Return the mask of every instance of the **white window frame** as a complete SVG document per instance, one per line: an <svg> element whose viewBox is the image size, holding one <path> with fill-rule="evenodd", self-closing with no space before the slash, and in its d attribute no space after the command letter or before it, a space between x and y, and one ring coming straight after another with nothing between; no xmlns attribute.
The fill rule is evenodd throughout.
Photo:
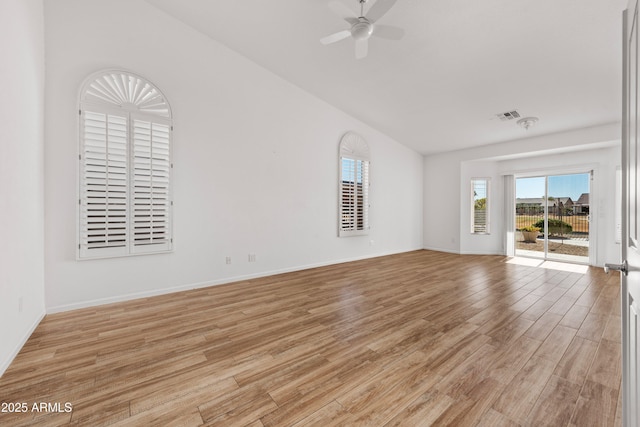
<svg viewBox="0 0 640 427"><path fill-rule="evenodd" d="M339 159L338 166L339 170L338 193L338 237L368 235L370 228L369 220L370 156L369 148L364 138L353 132L348 132L342 137L339 148ZM345 162L352 163L353 167L345 169Z"/></svg>
<svg viewBox="0 0 640 427"><path fill-rule="evenodd" d="M478 178L472 178L470 188L470 230L471 234L484 235L490 234L490 223L491 195L491 179L486 177L480 177ZM486 190L485 213L485 219L484 230L477 230L476 223L476 211L475 207L476 195L476 187L475 182L484 181Z"/></svg>
<svg viewBox="0 0 640 427"><path fill-rule="evenodd" d="M79 140L77 242L77 260L172 252L173 248L172 138L173 130L171 110L168 102L160 90L148 80L128 71L116 70L106 70L94 74L87 78L81 88L79 99ZM121 145L112 150L108 117L103 123L100 115L115 116L125 120L126 136L118 138L125 141L113 143ZM111 201L117 197L121 200L122 212L116 220L123 220L117 231L112 233L110 212ZM119 182L125 182L120 192L109 193L112 171L116 169ZM93 139L89 137L91 129L97 130ZM120 234L122 238L110 239L110 236ZM97 119L88 121L91 114ZM112 160L120 156L125 160ZM104 124L104 134L100 133Z"/></svg>

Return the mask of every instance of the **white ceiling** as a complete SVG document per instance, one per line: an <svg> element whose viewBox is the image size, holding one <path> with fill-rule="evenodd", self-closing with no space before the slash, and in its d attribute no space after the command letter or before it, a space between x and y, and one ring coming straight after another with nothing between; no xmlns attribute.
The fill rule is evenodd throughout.
<svg viewBox="0 0 640 427"><path fill-rule="evenodd" d="M453 150L609 123L618 122L621 115L621 15L627 0L401 0L378 22L405 28L406 35L400 42L371 38L368 57L359 61L354 58L353 40L349 39L327 46L319 44L319 38L349 27L347 23L328 10L327 0L146 0L161 9L285 79L423 154ZM524 116L537 116L541 121L527 132L513 122L500 121L495 115L515 108ZM357 14L358 0L340 0ZM369 0L368 8L377 0Z"/></svg>

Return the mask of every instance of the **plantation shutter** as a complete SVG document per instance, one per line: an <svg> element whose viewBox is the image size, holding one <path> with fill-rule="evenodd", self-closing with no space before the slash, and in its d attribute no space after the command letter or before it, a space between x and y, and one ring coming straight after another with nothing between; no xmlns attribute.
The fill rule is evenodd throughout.
<svg viewBox="0 0 640 427"><path fill-rule="evenodd" d="M471 200L472 208L471 233L484 234L489 233L489 179L471 179Z"/></svg>
<svg viewBox="0 0 640 427"><path fill-rule="evenodd" d="M84 142L81 155L82 167L80 210L80 248L81 256L86 257L99 253L101 255L126 255L128 218L127 138L127 120L125 116L95 112L84 112L82 123L82 130Z"/></svg>
<svg viewBox="0 0 640 427"><path fill-rule="evenodd" d="M168 251L172 249L171 142L172 129L170 108L160 91L145 79L127 72L107 71L92 76L82 88L80 102L80 183L78 251L78 259L118 256Z"/></svg>
<svg viewBox="0 0 640 427"><path fill-rule="evenodd" d="M133 213L133 251L168 250L170 242L169 216L170 210L170 191L169 184L171 166L169 141L170 129L167 125L153 122L134 119L133 124Z"/></svg>
<svg viewBox="0 0 640 427"><path fill-rule="evenodd" d="M341 231L352 230L356 229L355 228L356 189L355 180L356 161L352 159L342 158L341 200Z"/></svg>
<svg viewBox="0 0 640 427"><path fill-rule="evenodd" d="M340 152L339 209L339 237L369 234L369 149L363 138L356 134L349 132L341 139Z"/></svg>

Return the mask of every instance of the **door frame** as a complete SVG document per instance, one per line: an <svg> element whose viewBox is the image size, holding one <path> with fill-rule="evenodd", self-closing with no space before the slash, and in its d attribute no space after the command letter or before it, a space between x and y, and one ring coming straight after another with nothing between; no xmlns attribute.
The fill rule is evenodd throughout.
<svg viewBox="0 0 640 427"><path fill-rule="evenodd" d="M621 259L625 262L629 259L631 254L629 249L631 237L629 219L630 221L629 183L630 133L629 124L631 112L629 108L630 99L629 94L629 83L631 78L638 77L638 49L636 45L634 75L630 75L629 47L628 42L629 20L634 19L637 12L637 1L630 0L627 7L622 14L622 33L623 37L622 44L623 81L622 100L622 132L621 163L622 175L621 202L622 224ZM630 346L631 333L630 314L629 284L625 275L621 273L620 278L621 305L622 365L622 414L623 426L629 426L639 420L634 419L638 414L638 403L632 401L632 387L638 387L631 379L632 350ZM635 102L637 102L638 82L636 81L636 97ZM629 6L634 6L630 17ZM634 270L633 261L630 266L630 270ZM639 183L635 181L636 191ZM638 115L637 106L634 114ZM638 28L635 29L637 39ZM633 380L637 381L637 377Z"/></svg>
<svg viewBox="0 0 640 427"><path fill-rule="evenodd" d="M599 174L599 166L596 164L578 164L560 168L556 167L535 169L523 171L515 171L507 174L514 176L513 193L514 205L505 207L508 209L515 209L516 189L517 179L522 178L545 177L545 195L548 191L548 176L579 174L591 173L591 177L589 187L590 206L589 211L589 257L587 265L596 266L597 262L597 255L598 205L592 202L597 199L597 191L595 191L596 184ZM511 224L506 225L513 230L506 230L505 236L513 235L515 240L515 222ZM540 259L547 261L573 263L570 261L565 261L554 259L549 259L545 256ZM547 242L545 238L545 255L546 255Z"/></svg>

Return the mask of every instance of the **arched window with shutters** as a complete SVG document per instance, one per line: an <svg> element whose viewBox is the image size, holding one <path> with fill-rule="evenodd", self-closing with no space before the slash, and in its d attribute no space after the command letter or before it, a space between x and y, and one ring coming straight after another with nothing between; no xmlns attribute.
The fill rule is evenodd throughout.
<svg viewBox="0 0 640 427"><path fill-rule="evenodd" d="M90 76L81 87L79 105L80 126L79 179L79 206L78 259L98 258L172 251L172 197L171 190L172 160L172 120L170 105L160 90L146 79L126 71L108 70Z"/></svg>
<svg viewBox="0 0 640 427"><path fill-rule="evenodd" d="M340 172L339 185L339 237L362 235L368 234L369 230L369 177L370 155L369 148L364 138L354 132L348 132L341 139L339 151L339 168Z"/></svg>

